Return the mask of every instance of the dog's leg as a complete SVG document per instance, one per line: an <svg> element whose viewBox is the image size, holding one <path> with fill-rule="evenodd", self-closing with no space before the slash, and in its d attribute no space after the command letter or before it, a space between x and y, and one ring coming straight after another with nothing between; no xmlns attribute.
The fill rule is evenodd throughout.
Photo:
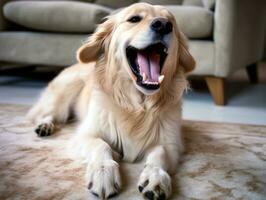
<svg viewBox="0 0 266 200"><path fill-rule="evenodd" d="M102 127L107 126L106 121L109 121L103 118L101 108L94 100L90 100L89 112L85 119L82 122L77 131L77 133L73 139L73 149L77 151L77 155L83 157L87 163L86 180L88 189L93 195L97 196L102 199L110 198L114 196L119 193L121 186L121 182L119 169L119 165L114 159L116 155L112 148L107 142L107 140L101 139L104 137L104 133L101 131L107 131L109 130Z"/></svg>
<svg viewBox="0 0 266 200"><path fill-rule="evenodd" d="M155 146L150 152L147 157L145 167L140 176L138 184L138 188L145 198L149 200L164 200L168 198L171 194L172 190L171 183L171 178L169 174L174 172L174 169L177 165L179 155L178 150L175 146L171 147L161 146Z"/></svg>
<svg viewBox="0 0 266 200"><path fill-rule="evenodd" d="M57 99L60 98L56 93L56 92L53 87L51 87L52 82L45 90L36 104L31 108L26 117L27 119L33 123L35 127L35 131L38 136L43 137L51 135L55 130L55 125L56 109Z"/></svg>
<svg viewBox="0 0 266 200"><path fill-rule="evenodd" d="M121 181L119 169L119 164L114 161L112 154L112 150L110 146L100 138L90 138L88 144L92 147L91 150L87 167L86 177L89 191L94 195L102 199L107 199L113 197L119 193L121 186Z"/></svg>
<svg viewBox="0 0 266 200"><path fill-rule="evenodd" d="M74 145L78 146L79 154L84 156L87 160L86 181L88 190L95 196L99 197L101 199L107 199L113 197L119 193L121 186L121 181L119 169L119 164L113 159L114 153L110 146L106 142L100 138L95 136L89 136L84 134L80 135L75 138Z"/></svg>
<svg viewBox="0 0 266 200"><path fill-rule="evenodd" d="M41 96L38 102L32 107L27 116L27 119L31 121L35 126L35 132L41 137L50 135L55 131L55 127L66 122L69 116L72 107L84 84L83 81L78 78L76 74L71 73L65 70L57 77L50 83Z"/></svg>

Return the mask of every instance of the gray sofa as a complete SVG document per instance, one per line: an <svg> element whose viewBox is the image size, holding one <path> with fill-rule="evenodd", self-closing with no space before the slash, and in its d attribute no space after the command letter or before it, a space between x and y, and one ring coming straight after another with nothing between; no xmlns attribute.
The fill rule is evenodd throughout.
<svg viewBox="0 0 266 200"><path fill-rule="evenodd" d="M238 69L247 67L251 80L256 81L256 63L262 59L264 43L265 23L265 0L161 0L140 0L154 4L163 4L175 15L178 24L181 29L189 39L190 49L197 62L196 70L191 75L203 76L205 79L216 104L221 105L225 105L224 84L224 80ZM114 1L110 0L90 0L70 1L66 0L52 1L31 1L27 0L13 1L1 0L0 4L1 8L0 19L0 61L4 62L58 66L68 66L76 62L75 51L95 28L102 18L115 10L139 1L135 0L118 0Z"/></svg>

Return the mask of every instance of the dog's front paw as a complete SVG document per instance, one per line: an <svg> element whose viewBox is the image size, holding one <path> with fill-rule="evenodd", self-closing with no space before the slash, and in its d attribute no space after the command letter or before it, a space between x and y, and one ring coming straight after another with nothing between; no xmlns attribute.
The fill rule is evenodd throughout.
<svg viewBox="0 0 266 200"><path fill-rule="evenodd" d="M171 179L167 172L162 169L158 167L150 166L146 166L142 172L138 183L138 187L139 191L143 194L144 198L148 199L149 200L164 200L168 198L171 194L172 189L171 184Z"/></svg>
<svg viewBox="0 0 266 200"><path fill-rule="evenodd" d="M99 197L101 199L106 199L111 198L115 196L119 193L121 186L121 181L118 162L117 164L114 160L109 160L98 163L92 163L88 165L87 170L87 176L88 188L91 193L95 196Z"/></svg>
<svg viewBox="0 0 266 200"><path fill-rule="evenodd" d="M35 130L36 134L41 137L49 136L53 133L55 129L55 125L51 122L49 123L45 123L38 125L36 129Z"/></svg>

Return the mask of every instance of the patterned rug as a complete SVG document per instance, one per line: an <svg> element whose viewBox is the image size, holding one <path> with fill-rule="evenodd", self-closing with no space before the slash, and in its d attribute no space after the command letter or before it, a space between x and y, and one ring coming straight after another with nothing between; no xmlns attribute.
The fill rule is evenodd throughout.
<svg viewBox="0 0 266 200"><path fill-rule="evenodd" d="M183 125L184 133L184 138L187 150L183 156L178 167L178 172L173 178L173 183L174 193L171 199L178 200L188 199L199 200L221 200L227 199L260 200L265 199L266 195L266 127L256 126L185 121ZM74 132L75 127L68 126L55 135L45 139L38 138L33 131L33 127L23 122L23 119L28 109L26 106L12 105L0 105L0 199L25 199L29 200L60 199L93 199L86 189L84 177L85 171L85 165L79 161L71 159L67 152L69 141ZM133 164L122 163L121 167L121 171L123 179L123 191L115 200L136 200L141 199L136 186L137 179L143 166L143 163Z"/></svg>

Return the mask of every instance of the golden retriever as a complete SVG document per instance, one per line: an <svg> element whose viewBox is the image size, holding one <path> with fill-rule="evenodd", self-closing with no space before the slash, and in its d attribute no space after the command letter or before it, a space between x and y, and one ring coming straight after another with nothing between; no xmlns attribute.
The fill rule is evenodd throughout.
<svg viewBox="0 0 266 200"><path fill-rule="evenodd" d="M186 74L194 68L195 62L189 52L183 35L179 30L172 14L165 8L161 6L155 6L145 3L137 3L107 17L105 22L99 25L95 32L90 36L88 40L77 52L78 64L67 68L50 83L35 106L31 109L28 115L36 125L36 133L40 136L47 136L53 133L56 127L66 123L71 113L75 114L80 123L74 139L78 153L84 157L87 162L87 172L86 176L89 192L102 199L110 198L119 193L122 186L119 169L118 156L123 160L133 162L141 159L145 159L146 164L139 178L138 188L143 197L152 200L160 200L167 199L171 194L171 181L170 174L174 173L177 167L179 158L183 148L180 132L181 116L181 98L184 91L187 87Z"/></svg>

